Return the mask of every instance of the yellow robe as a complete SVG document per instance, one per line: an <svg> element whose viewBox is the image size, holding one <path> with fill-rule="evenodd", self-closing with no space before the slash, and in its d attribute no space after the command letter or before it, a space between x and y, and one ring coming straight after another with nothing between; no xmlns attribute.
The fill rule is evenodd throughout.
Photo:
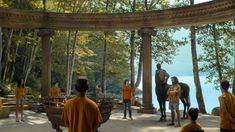
<svg viewBox="0 0 235 132"><path fill-rule="evenodd" d="M15 90L15 95L18 99L18 97L22 97L25 96L25 88L21 88L23 87L19 88L17 87Z"/></svg>
<svg viewBox="0 0 235 132"><path fill-rule="evenodd" d="M180 130L180 132L191 132L193 130L201 130L201 128L200 124L196 123L190 123L186 124L183 126L182 127Z"/></svg>
<svg viewBox="0 0 235 132"><path fill-rule="evenodd" d="M60 95L60 88L56 87L52 87L50 90L50 96L53 98L58 98Z"/></svg>
<svg viewBox="0 0 235 132"><path fill-rule="evenodd" d="M86 96L84 97L77 96L67 101L64 107L63 113L62 114L62 118L68 128L68 132L94 132L101 122L102 121L102 117L100 113L99 109L96 103L91 100L87 97Z"/></svg>
<svg viewBox="0 0 235 132"><path fill-rule="evenodd" d="M219 99L222 98L224 99L225 106L227 110L228 113L234 118L235 118L235 96L231 93L227 92L223 92L221 96L219 96ZM227 117L225 113L225 111L224 113L221 107L220 110L220 128L227 129L232 129L235 124L230 121Z"/></svg>

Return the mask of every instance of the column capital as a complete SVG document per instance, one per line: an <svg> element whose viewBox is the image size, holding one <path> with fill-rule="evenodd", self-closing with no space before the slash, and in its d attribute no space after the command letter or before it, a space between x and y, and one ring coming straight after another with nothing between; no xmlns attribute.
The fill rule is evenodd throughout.
<svg viewBox="0 0 235 132"><path fill-rule="evenodd" d="M38 33L38 36L42 37L43 36L47 36L51 37L55 34L54 30L48 29L40 29Z"/></svg>
<svg viewBox="0 0 235 132"><path fill-rule="evenodd" d="M155 35L156 33L156 32L153 27L142 27L138 32L139 35L146 34L151 35Z"/></svg>

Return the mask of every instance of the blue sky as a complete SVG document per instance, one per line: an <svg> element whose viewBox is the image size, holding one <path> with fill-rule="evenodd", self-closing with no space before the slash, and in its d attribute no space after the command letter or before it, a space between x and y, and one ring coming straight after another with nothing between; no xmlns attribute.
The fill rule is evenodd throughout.
<svg viewBox="0 0 235 132"><path fill-rule="evenodd" d="M172 64L162 64L162 68L166 70L171 76L175 75L177 76L192 75L192 60L191 51L190 42L189 42L184 46L179 48L179 51L177 56L175 56L175 57ZM174 37L179 38L184 37L188 37L189 35L189 31L185 30L182 30L174 34ZM194 0L195 4L201 3L203 2L212 1L210 0ZM156 63L153 61L152 67L153 75L155 74L156 67ZM201 48L197 46L197 55L198 55L203 52ZM171 0L169 1L173 1L175 0Z"/></svg>

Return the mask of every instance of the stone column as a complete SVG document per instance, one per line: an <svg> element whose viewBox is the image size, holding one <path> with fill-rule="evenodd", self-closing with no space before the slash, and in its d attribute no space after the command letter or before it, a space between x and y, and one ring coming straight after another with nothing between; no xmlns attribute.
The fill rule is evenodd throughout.
<svg viewBox="0 0 235 132"><path fill-rule="evenodd" d="M140 29L140 32L139 32L142 38L142 43L143 61L143 108L140 109L139 112L146 113L155 113L155 110L152 103L152 53L151 38L154 32L153 28L147 27Z"/></svg>
<svg viewBox="0 0 235 132"><path fill-rule="evenodd" d="M44 97L48 97L49 95L49 90L51 86L51 50L50 37L51 37L54 35L54 31L53 31L49 29L40 29L40 32L39 30L38 34L41 38L42 48L42 77L41 96Z"/></svg>
<svg viewBox="0 0 235 132"><path fill-rule="evenodd" d="M234 69L233 82L233 87L232 91L235 96L235 43L234 45ZM233 22L234 26L233 28L235 29L235 17ZM234 44L235 42L235 35L234 37Z"/></svg>

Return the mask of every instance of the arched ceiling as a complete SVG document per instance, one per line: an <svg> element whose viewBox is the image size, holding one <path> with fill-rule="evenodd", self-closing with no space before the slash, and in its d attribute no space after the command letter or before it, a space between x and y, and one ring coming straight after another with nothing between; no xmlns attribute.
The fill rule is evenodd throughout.
<svg viewBox="0 0 235 132"><path fill-rule="evenodd" d="M147 11L131 13L115 13L111 14L105 13L81 13L77 14L73 13L62 13L48 12L44 13L37 11L33 11L14 9L0 8L0 26L4 27L23 28L48 28L58 30L124 30L139 29L143 27L155 27L160 28L182 26L187 26L204 24L222 22L230 20L234 20L235 16L235 0L217 0L213 1L184 7L168 9L165 10Z"/></svg>

